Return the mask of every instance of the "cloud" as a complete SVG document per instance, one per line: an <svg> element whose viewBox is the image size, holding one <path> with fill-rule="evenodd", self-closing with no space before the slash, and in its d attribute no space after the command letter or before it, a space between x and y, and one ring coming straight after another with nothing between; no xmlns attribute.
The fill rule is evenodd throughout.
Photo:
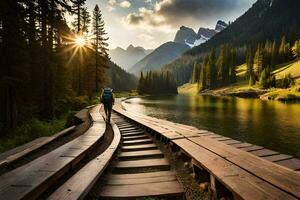
<svg viewBox="0 0 300 200"><path fill-rule="evenodd" d="M124 8L128 8L131 7L131 3L127 0L122 1L112 0L108 0L107 4L106 8L107 6L108 11L110 11L110 12L115 10L118 7Z"/></svg>
<svg viewBox="0 0 300 200"><path fill-rule="evenodd" d="M108 0L108 5L112 6L116 6L117 5L117 1L115 0Z"/></svg>
<svg viewBox="0 0 300 200"><path fill-rule="evenodd" d="M159 27L161 31L170 32L170 25L166 23L166 19L162 16L161 15L157 15L155 11L150 9L144 8L146 7L142 7L138 9L138 12L129 14L124 20L126 24L129 24L135 26L140 26L144 28L142 29L154 29L157 27Z"/></svg>
<svg viewBox="0 0 300 200"><path fill-rule="evenodd" d="M138 26L142 26L146 25L154 27L152 28L168 25L172 27L177 27L183 25L188 25L192 26L201 24L201 22L212 21L216 21L216 18L224 16L230 16L234 14L238 10L242 7L249 6L249 0L162 0L158 2L150 9L143 8L134 13L130 13L126 18L129 25Z"/></svg>
<svg viewBox="0 0 300 200"><path fill-rule="evenodd" d="M128 8L132 5L131 4L129 1L125 0L126 1L121 2L119 5L124 8Z"/></svg>

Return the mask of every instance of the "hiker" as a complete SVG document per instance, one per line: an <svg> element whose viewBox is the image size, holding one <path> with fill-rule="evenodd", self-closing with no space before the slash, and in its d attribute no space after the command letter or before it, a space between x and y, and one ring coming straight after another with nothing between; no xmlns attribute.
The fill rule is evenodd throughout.
<svg viewBox="0 0 300 200"><path fill-rule="evenodd" d="M103 103L106 116L106 120L109 124L110 122L112 107L113 106L115 101L114 98L113 92L112 92L113 90L109 88L104 88L102 91L101 99L101 103Z"/></svg>

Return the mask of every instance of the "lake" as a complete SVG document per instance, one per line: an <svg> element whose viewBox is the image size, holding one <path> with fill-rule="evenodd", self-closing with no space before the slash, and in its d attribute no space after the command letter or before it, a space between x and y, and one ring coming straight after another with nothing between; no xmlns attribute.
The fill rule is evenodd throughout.
<svg viewBox="0 0 300 200"><path fill-rule="evenodd" d="M283 153L293 155L300 158L300 103L286 103L275 101L264 101L257 99L247 99L228 97L194 96L182 95L172 95L170 96L150 96L146 97L129 99L125 101L125 106L128 110L155 117L175 122L194 126L200 129L205 129L221 135L241 141L259 145Z"/></svg>

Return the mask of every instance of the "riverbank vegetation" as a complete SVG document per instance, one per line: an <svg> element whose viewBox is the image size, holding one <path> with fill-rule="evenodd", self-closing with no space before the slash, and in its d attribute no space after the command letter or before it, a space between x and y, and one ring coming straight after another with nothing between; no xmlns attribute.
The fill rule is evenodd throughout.
<svg viewBox="0 0 300 200"><path fill-rule="evenodd" d="M169 74L169 72L164 73L162 72L155 72L149 71L149 73L148 71L144 77L144 75L142 71L141 73L138 86L138 90L139 94L177 94L177 87L175 79Z"/></svg>
<svg viewBox="0 0 300 200"><path fill-rule="evenodd" d="M299 88L300 82L300 60L294 60L285 64L281 64L275 67L276 69L271 72L279 84L282 81L284 81L285 74L294 74L293 82L296 84L290 88L272 88L264 89L258 85L249 85L249 82L246 77L247 70L246 63L236 67L237 75L237 82L229 85L209 90L205 90L200 93L204 95L223 96L234 96L248 98L260 98L266 100L279 100L283 101L294 100L299 100L300 92ZM198 94L198 84L196 83L192 84L188 83L179 87L178 90L180 94Z"/></svg>
<svg viewBox="0 0 300 200"><path fill-rule="evenodd" d="M285 37L282 37L280 42L272 41L274 42L267 41L264 43L260 43L254 48L250 47L243 49L232 48L230 45L223 45L217 57L216 49L212 49L209 55L207 55L199 65L195 63L191 79L192 86L185 85L179 89L180 92L185 93L185 89L199 93L205 94L224 95L228 95L244 97L260 97L261 95L270 91L274 92L278 88L277 92L281 98L274 97L264 98L265 99L278 99L295 100L298 92L292 95L288 92L293 87L299 83L300 73L300 40L296 40L293 44L287 42ZM282 93L290 94L291 95L283 95ZM197 85L197 89L195 91L195 85ZM296 97L291 98L294 95Z"/></svg>

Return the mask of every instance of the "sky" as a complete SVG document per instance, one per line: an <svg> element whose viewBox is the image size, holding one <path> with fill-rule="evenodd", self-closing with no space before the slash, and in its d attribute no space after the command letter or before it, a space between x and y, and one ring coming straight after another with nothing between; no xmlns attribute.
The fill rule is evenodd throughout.
<svg viewBox="0 0 300 200"><path fill-rule="evenodd" d="M218 20L222 20L226 22L233 21L248 10L256 0L86 0L88 10L92 11L96 4L98 4L102 12L109 38L109 48L114 48L119 47L126 48L131 44L135 46L141 46L147 49L153 49L166 42L174 40L176 32L183 25L192 28L197 32L200 27L210 28L214 28Z"/></svg>

